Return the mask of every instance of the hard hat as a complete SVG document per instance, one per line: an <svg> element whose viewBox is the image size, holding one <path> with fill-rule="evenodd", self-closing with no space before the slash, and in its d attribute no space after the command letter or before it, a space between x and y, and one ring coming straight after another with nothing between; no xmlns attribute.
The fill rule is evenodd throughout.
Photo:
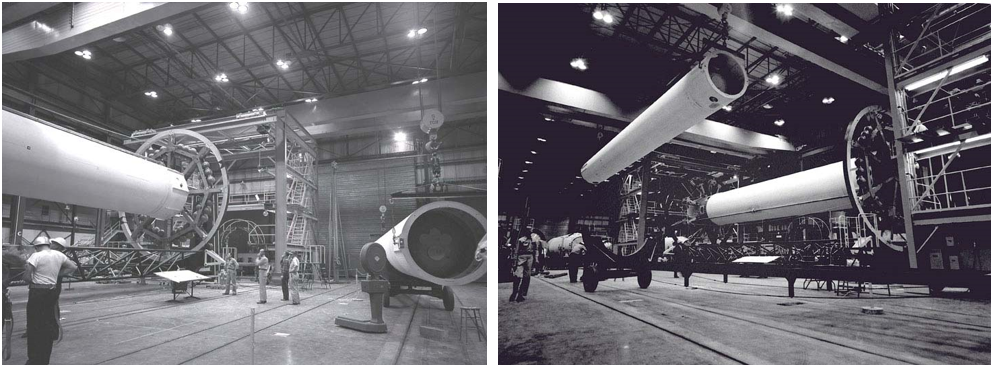
<svg viewBox="0 0 995 368"><path fill-rule="evenodd" d="M32 246L49 245L50 245L50 243L49 238L43 236L39 236L32 241Z"/></svg>
<svg viewBox="0 0 995 368"><path fill-rule="evenodd" d="M57 245L63 248L67 248L68 247L68 243L65 238L61 237L56 237L51 239L51 243L54 245Z"/></svg>

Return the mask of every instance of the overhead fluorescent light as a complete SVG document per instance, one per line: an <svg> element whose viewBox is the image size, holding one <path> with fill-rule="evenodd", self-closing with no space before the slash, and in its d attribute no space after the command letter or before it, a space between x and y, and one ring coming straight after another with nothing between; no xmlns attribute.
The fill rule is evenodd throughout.
<svg viewBox="0 0 995 368"><path fill-rule="evenodd" d="M910 84L905 87L906 90L911 91L933 83L941 80L949 75L954 75L982 64L989 61L989 57L986 55L981 55L951 68L932 75L916 82Z"/></svg>

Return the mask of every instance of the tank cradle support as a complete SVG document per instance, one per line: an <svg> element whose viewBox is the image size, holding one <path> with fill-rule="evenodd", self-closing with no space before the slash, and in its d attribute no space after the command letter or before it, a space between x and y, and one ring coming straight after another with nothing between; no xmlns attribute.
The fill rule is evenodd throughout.
<svg viewBox="0 0 995 368"><path fill-rule="evenodd" d="M389 282L381 278L381 274L385 271L387 264L386 253L382 246L376 243L368 243L361 249L360 258L363 268L369 272L370 276L367 280L360 281L362 291L370 295L371 320L361 320L340 316L335 318L335 324L343 327L370 333L387 333L387 327L383 319L384 297L389 288Z"/></svg>

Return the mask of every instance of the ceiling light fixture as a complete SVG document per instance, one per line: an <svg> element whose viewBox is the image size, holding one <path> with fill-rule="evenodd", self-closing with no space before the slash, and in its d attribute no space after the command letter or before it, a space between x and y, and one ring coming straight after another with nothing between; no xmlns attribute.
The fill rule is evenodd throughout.
<svg viewBox="0 0 995 368"><path fill-rule="evenodd" d="M90 51L86 50L78 50L74 52L76 55L84 58L85 59L90 60L92 57L92 55Z"/></svg>
<svg viewBox="0 0 995 368"><path fill-rule="evenodd" d="M276 62L276 65L285 70L289 68L291 63L291 61L285 61L281 59Z"/></svg>
<svg viewBox="0 0 995 368"><path fill-rule="evenodd" d="M836 100L832 97L826 97L822 99L822 103L827 105L831 104Z"/></svg>
<svg viewBox="0 0 995 368"><path fill-rule="evenodd" d="M193 119L192 118L191 123L196 123L201 122L201 119Z"/></svg>
<svg viewBox="0 0 995 368"><path fill-rule="evenodd" d="M248 7L247 3L243 2L229 2L229 7L232 11L236 11L242 14L243 14L247 13L248 9Z"/></svg>
<svg viewBox="0 0 995 368"><path fill-rule="evenodd" d="M777 86L779 85L781 81L781 77L777 74L771 74L765 78L765 80L769 85L773 86Z"/></svg>
<svg viewBox="0 0 995 368"><path fill-rule="evenodd" d="M546 142L546 139L540 137L536 139L539 141L542 142Z"/></svg>
<svg viewBox="0 0 995 368"><path fill-rule="evenodd" d="M405 142L407 139L407 137L405 133L403 132L396 132L394 135L394 141L397 142Z"/></svg>
<svg viewBox="0 0 995 368"><path fill-rule="evenodd" d="M842 43L847 43L849 39L848 37L844 35L840 35L840 36L834 38L837 40Z"/></svg>
<svg viewBox="0 0 995 368"><path fill-rule="evenodd" d="M585 59L581 58L576 58L572 60L570 64L573 68L577 70L584 71L588 69L587 61Z"/></svg>
<svg viewBox="0 0 995 368"><path fill-rule="evenodd" d="M762 105L762 108L765 109L769 110L773 108L773 106L768 103L764 103L766 104Z"/></svg>
<svg viewBox="0 0 995 368"><path fill-rule="evenodd" d="M531 161L525 161L525 164L530 165L534 163Z"/></svg>
<svg viewBox="0 0 995 368"><path fill-rule="evenodd" d="M536 155L538 153L535 151L530 151L532 155Z"/></svg>
<svg viewBox="0 0 995 368"><path fill-rule="evenodd" d="M774 121L774 124L779 127L784 125L785 124L785 120L783 119L778 119Z"/></svg>
<svg viewBox="0 0 995 368"><path fill-rule="evenodd" d="M793 16L793 8L794 7L789 4L777 4L775 7L776 12L787 17L789 17Z"/></svg>
<svg viewBox="0 0 995 368"><path fill-rule="evenodd" d="M727 112L732 111L732 107L728 105L724 106L723 105L722 109Z"/></svg>
<svg viewBox="0 0 995 368"><path fill-rule="evenodd" d="M148 91L144 93L145 95L153 98L157 98L157 92L153 91Z"/></svg>
<svg viewBox="0 0 995 368"><path fill-rule="evenodd" d="M215 76L215 81L217 82L224 83L229 81L227 76L225 73L221 73Z"/></svg>

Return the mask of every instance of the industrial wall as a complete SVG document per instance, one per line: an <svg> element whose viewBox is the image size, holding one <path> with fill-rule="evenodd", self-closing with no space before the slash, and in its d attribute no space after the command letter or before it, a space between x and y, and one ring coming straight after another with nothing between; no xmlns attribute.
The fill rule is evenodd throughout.
<svg viewBox="0 0 995 368"><path fill-rule="evenodd" d="M331 196L333 184L339 211L340 227L350 273L357 267L359 253L363 245L375 240L418 207L431 201L426 199L396 199L390 204L391 194L399 192L412 193L425 190L424 184L431 182L432 176L428 157L421 149L427 136L419 130L404 131L408 140L400 143L394 140L394 130L319 142L319 148L317 215L318 219L317 243L331 245L330 232ZM457 122L439 132L444 144L439 152L443 181L450 185L450 190L471 191L482 191L486 189L486 153L485 118L472 121ZM446 199L465 203L486 215L486 197ZM381 222L380 205L385 205L388 210Z"/></svg>

